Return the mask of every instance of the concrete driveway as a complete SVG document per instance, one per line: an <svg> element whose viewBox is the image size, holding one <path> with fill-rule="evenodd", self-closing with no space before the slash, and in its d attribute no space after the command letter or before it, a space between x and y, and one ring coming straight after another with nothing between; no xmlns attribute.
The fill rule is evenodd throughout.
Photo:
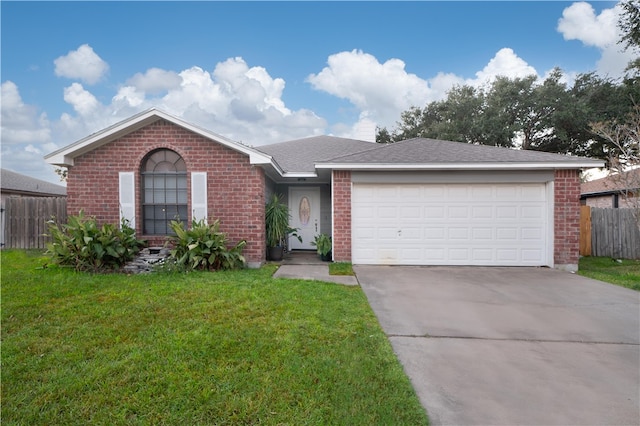
<svg viewBox="0 0 640 426"><path fill-rule="evenodd" d="M380 266L354 266L357 277L433 424L478 425L633 425L640 425L640 293L560 271L543 268L414 267Z"/></svg>

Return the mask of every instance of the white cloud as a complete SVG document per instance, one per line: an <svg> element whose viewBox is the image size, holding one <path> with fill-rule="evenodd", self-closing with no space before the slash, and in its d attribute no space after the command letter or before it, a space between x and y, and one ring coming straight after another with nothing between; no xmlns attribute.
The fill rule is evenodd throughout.
<svg viewBox="0 0 640 426"><path fill-rule="evenodd" d="M565 40L578 40L587 45L603 48L618 41L617 32L617 24L618 14L616 10L612 9L606 9L602 11L600 15L596 15L594 8L588 3L584 2L572 3L572 5L564 9L562 16L559 20L557 29L563 36Z"/></svg>
<svg viewBox="0 0 640 426"><path fill-rule="evenodd" d="M49 142L51 137L48 119L45 113L39 114L37 108L34 106L24 104L16 84L10 81L7 81L1 84L1 123L2 145L9 144L42 143Z"/></svg>
<svg viewBox="0 0 640 426"><path fill-rule="evenodd" d="M157 94L179 87L182 80L179 74L172 71L168 71L157 68L149 68L144 74L140 73L137 73L126 82L127 86L133 86L137 90L147 93L153 94Z"/></svg>
<svg viewBox="0 0 640 426"><path fill-rule="evenodd" d="M349 51L342 52L329 56L327 66L317 74L310 74L307 79L316 90L320 90L349 101L361 111L368 113L373 120L386 125L394 123L399 117L399 111L403 111L413 105L422 105L427 101L433 98L434 94L427 81L414 74L406 73L405 64L402 60L393 58L381 63L373 56L358 50Z"/></svg>
<svg viewBox="0 0 640 426"><path fill-rule="evenodd" d="M450 73L438 73L434 78L424 79L405 71L405 62L399 59L390 59L381 64L374 56L358 50L337 53L328 57L328 66L317 74L312 74L307 78L314 88L350 101L360 112L364 113L379 126L384 127L393 126L400 118L400 113L413 106L421 107L430 102L444 99L448 91L456 85L468 84L476 86L482 85L498 75L514 78L537 74L536 70L509 48L503 48L492 58L484 68L476 73L476 78L467 80ZM359 132L360 119L341 136L351 137Z"/></svg>
<svg viewBox="0 0 640 426"><path fill-rule="evenodd" d="M325 133L327 122L308 109L293 111L286 107L282 97L286 85L283 79L271 77L263 67L249 67L242 58L230 58L217 64L212 73L195 66L176 73L156 68L134 75L116 93L109 104L101 104L93 94L79 83L74 83L64 89L64 100L76 110L76 115L63 114L53 127L56 133L69 143L151 107L157 107L177 116L235 140L252 145L259 145ZM161 81L163 76L173 80L164 86Z"/></svg>
<svg viewBox="0 0 640 426"><path fill-rule="evenodd" d="M71 51L65 56L61 56L54 60L55 68L55 75L73 79L78 79L88 84L95 84L107 73L109 68L108 64L99 57L88 44L83 44L76 51Z"/></svg>
<svg viewBox="0 0 640 426"><path fill-rule="evenodd" d="M1 84L1 128L0 132L2 139L0 145L1 149L2 167L37 178L54 182L58 182L52 167L44 162L42 158L42 153L50 152L58 148L51 141L51 125L45 113L39 113L38 108L32 105L25 104L19 92L17 85L9 80Z"/></svg>
<svg viewBox="0 0 640 426"><path fill-rule="evenodd" d="M598 16L590 3L578 2L564 9L562 17L559 19L557 29L563 36L565 40L577 40L588 46L597 48L602 54L596 65L596 72L603 76L618 77L622 76L627 65L635 57L631 51L623 51L621 46L618 42L622 35L617 24L622 9L617 4L614 8L602 10Z"/></svg>
<svg viewBox="0 0 640 426"><path fill-rule="evenodd" d="M488 81L492 80L497 76L503 76L511 78L521 78L532 75L537 75L536 70L521 58L517 56L513 50L509 48L501 48L496 54L482 70L476 73L477 82L481 84Z"/></svg>
<svg viewBox="0 0 640 426"><path fill-rule="evenodd" d="M73 83L72 85L64 89L64 101L73 106L74 110L82 116L89 116L97 110L99 106L99 103L97 99L79 83Z"/></svg>

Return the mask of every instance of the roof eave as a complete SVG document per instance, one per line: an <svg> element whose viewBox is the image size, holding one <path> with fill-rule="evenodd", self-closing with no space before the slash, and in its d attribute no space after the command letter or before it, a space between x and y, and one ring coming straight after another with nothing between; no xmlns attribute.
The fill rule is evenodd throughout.
<svg viewBox="0 0 640 426"><path fill-rule="evenodd" d="M352 163L320 163L316 164L316 168L321 169L349 170L382 170L397 171L420 170L538 170L561 169L579 169L599 167L603 167L605 162L595 161L587 161L583 162L556 162L508 163L504 162L492 163L443 163L421 164L392 164L394 163L382 164Z"/></svg>
<svg viewBox="0 0 640 426"><path fill-rule="evenodd" d="M119 138L155 122L161 119L171 122L201 136L214 141L224 146L249 156L251 164L259 165L272 164L271 157L263 153L217 134L211 132L157 109L152 108L77 141L45 156L44 159L50 164L61 166L73 166L75 158Z"/></svg>

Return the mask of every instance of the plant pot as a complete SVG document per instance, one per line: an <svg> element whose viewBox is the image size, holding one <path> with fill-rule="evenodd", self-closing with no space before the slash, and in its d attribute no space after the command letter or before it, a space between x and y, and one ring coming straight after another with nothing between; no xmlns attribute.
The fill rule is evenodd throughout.
<svg viewBox="0 0 640 426"><path fill-rule="evenodd" d="M328 252L328 253L323 255L322 253L320 256L321 260L324 261L328 262L332 260L332 252Z"/></svg>
<svg viewBox="0 0 640 426"><path fill-rule="evenodd" d="M280 261L283 259L284 251L284 247L282 246L277 246L275 247L268 247L267 250L267 255L269 260L276 261Z"/></svg>

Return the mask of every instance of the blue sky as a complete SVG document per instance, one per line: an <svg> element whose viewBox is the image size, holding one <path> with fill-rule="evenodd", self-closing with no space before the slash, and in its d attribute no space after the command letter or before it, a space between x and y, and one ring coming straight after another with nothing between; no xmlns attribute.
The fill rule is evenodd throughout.
<svg viewBox="0 0 640 426"><path fill-rule="evenodd" d="M57 183L57 176L42 156L131 115L154 106L230 138L253 146L322 134L361 138L373 125L393 127L404 109L444 98L448 89L457 84L483 85L497 75L520 76L535 74L542 78L555 66L563 68L569 83L576 74L591 71L618 78L631 56L620 52L616 2L434 2L42 2L1 2L2 167Z"/></svg>

